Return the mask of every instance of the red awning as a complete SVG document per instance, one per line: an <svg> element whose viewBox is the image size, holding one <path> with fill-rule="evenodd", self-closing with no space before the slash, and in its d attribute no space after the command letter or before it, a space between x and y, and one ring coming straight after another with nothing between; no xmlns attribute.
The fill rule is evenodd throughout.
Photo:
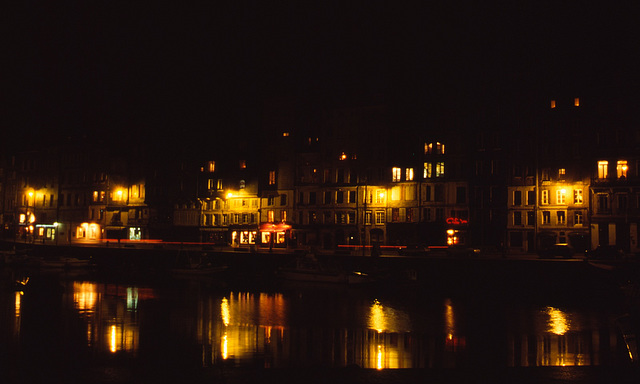
<svg viewBox="0 0 640 384"><path fill-rule="evenodd" d="M260 224L259 230L262 232L278 232L285 231L291 229L291 225L290 225L283 222L279 223L265 223L261 225Z"/></svg>

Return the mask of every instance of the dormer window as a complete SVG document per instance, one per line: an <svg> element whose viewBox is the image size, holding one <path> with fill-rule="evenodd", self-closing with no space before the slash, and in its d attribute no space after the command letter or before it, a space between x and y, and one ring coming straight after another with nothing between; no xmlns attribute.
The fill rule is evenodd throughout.
<svg viewBox="0 0 640 384"><path fill-rule="evenodd" d="M444 154L445 148L444 144L443 144L439 142L434 142L436 143L425 143L425 154Z"/></svg>
<svg viewBox="0 0 640 384"><path fill-rule="evenodd" d="M606 179L608 176L608 161L606 160L600 160L602 161L598 161L598 178L601 179Z"/></svg>
<svg viewBox="0 0 640 384"><path fill-rule="evenodd" d="M618 160L617 163L617 177L620 178L625 178L627 177L628 165L626 160Z"/></svg>

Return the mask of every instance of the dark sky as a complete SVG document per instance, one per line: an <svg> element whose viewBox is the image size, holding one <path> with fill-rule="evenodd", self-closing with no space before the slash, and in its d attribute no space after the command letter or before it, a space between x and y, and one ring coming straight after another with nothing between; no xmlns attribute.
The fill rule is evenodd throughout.
<svg viewBox="0 0 640 384"><path fill-rule="evenodd" d="M36 137L85 134L96 135L115 133L123 137L136 133L141 140L162 129L187 138L197 132L233 131L254 126L259 120L261 102L266 98L286 96L304 100L348 99L362 94L381 93L420 125L427 116L451 109L465 109L503 102L546 102L551 93L625 93L637 95L638 41L639 6L626 7L603 3L594 8L585 8L588 2L569 1L541 2L526 6L516 0L488 6L483 2L427 2L421 6L375 1L303 1L280 7L270 2L235 2L230 6L217 2L93 1L24 1L7 7L2 16L2 34L8 38L2 61L3 93L1 123L6 136L15 131Z"/></svg>

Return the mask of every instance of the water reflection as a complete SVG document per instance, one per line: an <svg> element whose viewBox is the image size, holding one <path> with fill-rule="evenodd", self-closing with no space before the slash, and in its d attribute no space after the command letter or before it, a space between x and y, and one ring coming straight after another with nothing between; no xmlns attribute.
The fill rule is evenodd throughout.
<svg viewBox="0 0 640 384"><path fill-rule="evenodd" d="M596 308L572 308L493 302L490 306L444 296L381 295L370 291L303 292L293 291L271 292L226 291L198 285L152 288L131 284L100 283L93 281L62 281L62 296L38 295L38 291L14 290L5 296L8 312L13 308L13 319L5 329L14 335L14 340L20 340L23 322L36 322L32 317L47 313L48 300L61 302L73 315L69 322L80 320L82 345L96 352L97 357L124 355L137 359L144 350L148 362L167 353L166 347L203 367L249 365L269 368L304 367L341 367L353 365L375 369L462 367L475 362L488 362L487 355L498 356L490 362L499 366L562 366L611 364L619 348L613 320L617 314ZM75 326L61 329L66 332L79 329ZM43 292L50 288L42 285Z"/></svg>
<svg viewBox="0 0 640 384"><path fill-rule="evenodd" d="M135 356L139 346L139 326L137 316L138 304L141 294L145 299L153 298L155 294L152 289L132 286L123 286L111 284L100 284L84 281L73 281L72 286L73 304L80 317L84 319L86 324L86 341L88 346L96 346L111 353L124 352Z"/></svg>

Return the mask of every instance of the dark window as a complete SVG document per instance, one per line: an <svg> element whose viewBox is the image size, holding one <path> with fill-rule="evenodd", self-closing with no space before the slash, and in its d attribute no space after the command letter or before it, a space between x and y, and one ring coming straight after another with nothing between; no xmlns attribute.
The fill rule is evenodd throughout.
<svg viewBox="0 0 640 384"><path fill-rule="evenodd" d="M522 192L517 190L515 192L514 190L513 201L513 205L518 206L520 206L522 203Z"/></svg>
<svg viewBox="0 0 640 384"><path fill-rule="evenodd" d="M456 190L456 203L458 204L462 204L466 203L466 187L457 187Z"/></svg>
<svg viewBox="0 0 640 384"><path fill-rule="evenodd" d="M529 190L531 191L527 191L527 205L534 205L536 202L536 194L534 190Z"/></svg>
<svg viewBox="0 0 640 384"><path fill-rule="evenodd" d="M342 191L337 191L336 198L336 203L338 204L342 204L344 201L344 192Z"/></svg>
<svg viewBox="0 0 640 384"><path fill-rule="evenodd" d="M316 204L316 192L309 192L309 204Z"/></svg>

